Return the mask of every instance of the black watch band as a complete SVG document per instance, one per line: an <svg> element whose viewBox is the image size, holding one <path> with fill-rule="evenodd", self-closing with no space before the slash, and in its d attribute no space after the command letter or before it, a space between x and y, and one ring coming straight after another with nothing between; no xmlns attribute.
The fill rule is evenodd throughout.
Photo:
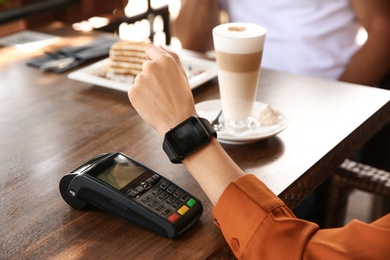
<svg viewBox="0 0 390 260"><path fill-rule="evenodd" d="M216 132L208 120L204 118L196 117L192 116L175 127L169 130L165 135L163 145L163 149L172 163L179 163L188 156L196 151L210 142L211 138L218 136Z"/></svg>

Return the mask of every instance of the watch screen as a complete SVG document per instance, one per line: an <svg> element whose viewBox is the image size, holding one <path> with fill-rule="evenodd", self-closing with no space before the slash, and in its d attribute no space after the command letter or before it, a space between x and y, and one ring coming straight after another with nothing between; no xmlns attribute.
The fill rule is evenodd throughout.
<svg viewBox="0 0 390 260"><path fill-rule="evenodd" d="M183 156L199 147L199 146L205 143L208 138L208 135L204 133L204 132L196 118L192 118L187 121L179 127L174 129L168 136L170 143L175 146L175 149L179 156Z"/></svg>
<svg viewBox="0 0 390 260"><path fill-rule="evenodd" d="M144 168L131 163L131 162L124 158L116 157L116 163L110 165L109 167L95 175L95 177L119 190L120 190L147 171L148 170Z"/></svg>

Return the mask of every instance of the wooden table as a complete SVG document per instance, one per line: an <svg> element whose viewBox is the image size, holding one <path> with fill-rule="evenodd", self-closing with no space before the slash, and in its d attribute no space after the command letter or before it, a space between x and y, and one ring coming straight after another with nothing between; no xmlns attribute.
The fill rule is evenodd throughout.
<svg viewBox="0 0 390 260"><path fill-rule="evenodd" d="M182 165L174 165L169 162L161 147L162 140L137 114L129 102L126 93L69 80L65 74L45 73L25 65L25 61L43 52L24 53L10 48L0 48L0 161L0 246L0 259L7 259L78 258L101 259L113 258L144 259L203 259L219 253L226 245L220 231L213 226L212 205L198 185ZM255 174L262 180L292 208L324 180L343 159L349 156L386 123L390 121L390 92L379 89L263 70L257 99L272 104L285 114L289 121L288 127L275 137L252 144L238 146L224 145L225 149L246 172ZM179 240L174 241L159 236L120 218L96 209L81 211L70 208L61 198L58 187L59 181L64 174L99 153L121 151L136 159L172 180L202 200L205 210L199 224ZM213 80L192 91L196 102L219 98L217 83ZM65 37L61 44L76 44L90 39L92 34L85 34L80 37ZM71 35L69 31L58 29L51 32L63 35Z"/></svg>

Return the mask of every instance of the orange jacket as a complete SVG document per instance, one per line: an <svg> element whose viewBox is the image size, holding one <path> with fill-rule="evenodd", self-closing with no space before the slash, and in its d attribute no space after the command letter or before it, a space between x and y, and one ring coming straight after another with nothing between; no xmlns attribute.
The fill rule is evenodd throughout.
<svg viewBox="0 0 390 260"><path fill-rule="evenodd" d="M390 259L390 213L369 225L356 220L341 228L327 229L319 229L317 224L296 218L287 206L254 175L245 175L232 182L226 189L213 209L213 213L216 223L236 257L240 259L357 259Z"/></svg>

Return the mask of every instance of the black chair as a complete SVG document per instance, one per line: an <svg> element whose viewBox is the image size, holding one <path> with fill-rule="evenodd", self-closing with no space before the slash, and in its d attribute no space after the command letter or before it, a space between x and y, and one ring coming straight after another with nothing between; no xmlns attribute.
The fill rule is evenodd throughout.
<svg viewBox="0 0 390 260"><path fill-rule="evenodd" d="M347 158L331 177L331 183L329 193L325 225L327 227L340 227L344 225L347 205L349 196L352 190L359 189L382 197L386 200L390 199L390 172L382 170L360 163L348 159ZM380 214L385 215L388 209Z"/></svg>

